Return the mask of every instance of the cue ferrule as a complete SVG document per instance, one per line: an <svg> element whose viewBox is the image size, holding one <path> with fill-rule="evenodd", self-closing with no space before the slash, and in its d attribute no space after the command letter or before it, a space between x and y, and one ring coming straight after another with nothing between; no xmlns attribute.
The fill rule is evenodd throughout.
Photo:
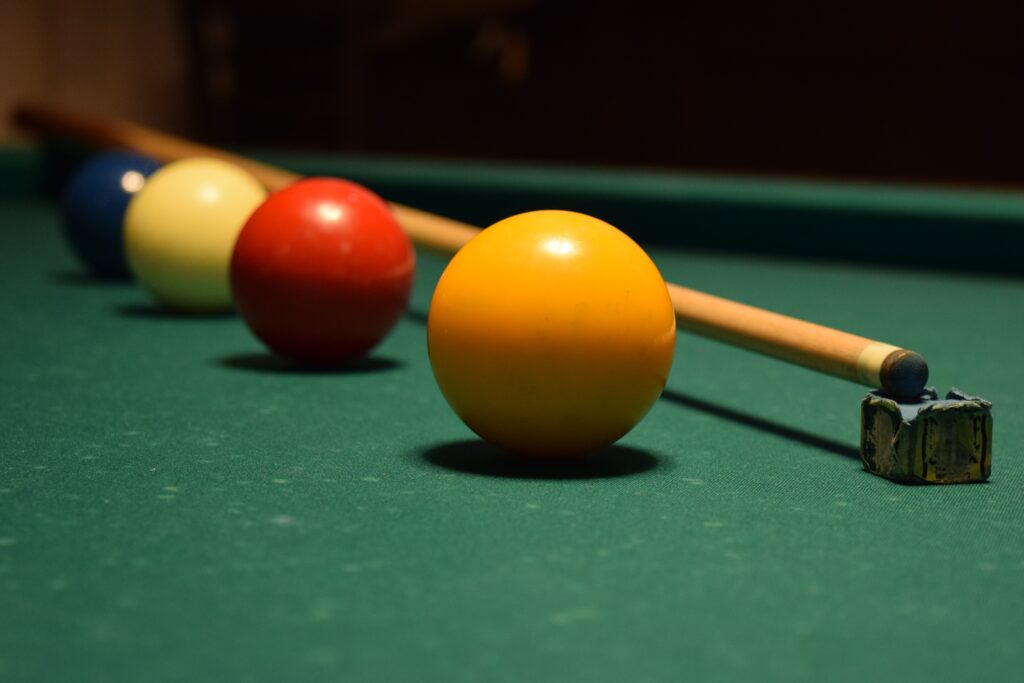
<svg viewBox="0 0 1024 683"><path fill-rule="evenodd" d="M882 365L889 356L900 351L899 347L880 342L871 342L863 348L857 360L857 368L858 380L861 384L878 388L883 388L881 374Z"/></svg>

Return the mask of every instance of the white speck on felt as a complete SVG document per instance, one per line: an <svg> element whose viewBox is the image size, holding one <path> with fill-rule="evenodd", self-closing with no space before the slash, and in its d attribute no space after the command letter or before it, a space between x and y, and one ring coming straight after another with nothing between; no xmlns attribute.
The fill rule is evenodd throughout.
<svg viewBox="0 0 1024 683"><path fill-rule="evenodd" d="M165 486L164 485L163 490L169 492L178 492L179 490L178 486L174 486L168 485L170 486Z"/></svg>
<svg viewBox="0 0 1024 683"><path fill-rule="evenodd" d="M289 515L280 514L273 517L270 520L271 523L278 526L290 526L295 524L296 522L295 518Z"/></svg>
<svg viewBox="0 0 1024 683"><path fill-rule="evenodd" d="M793 630L796 635L801 636L805 636L810 634L814 632L814 628L813 625L805 621L801 621L793 624Z"/></svg>
<svg viewBox="0 0 1024 683"><path fill-rule="evenodd" d="M376 477L371 476L367 476L362 478L362 481L370 483L375 483L380 481L380 479Z"/></svg>
<svg viewBox="0 0 1024 683"><path fill-rule="evenodd" d="M917 613L919 609L918 605L914 603L903 603L896 606L895 610L897 615L909 615Z"/></svg>
<svg viewBox="0 0 1024 683"><path fill-rule="evenodd" d="M123 609L131 609L137 607L138 603L137 599L132 594L126 594L118 597L115 601L116 606Z"/></svg>
<svg viewBox="0 0 1024 683"><path fill-rule="evenodd" d="M719 528L724 526L723 522L714 520L708 520L703 522L703 526L707 528Z"/></svg>
<svg viewBox="0 0 1024 683"><path fill-rule="evenodd" d="M270 479L272 483L280 485L287 484L289 480L279 478Z"/></svg>
<svg viewBox="0 0 1024 683"><path fill-rule="evenodd" d="M336 610L331 600L326 598L320 598L315 600L310 610L310 617L313 622L326 622L334 619Z"/></svg>
<svg viewBox="0 0 1024 683"><path fill-rule="evenodd" d="M556 612L551 614L549 618L550 622L558 626L568 626L581 621L595 621L600 619L601 615L599 611L590 607L584 607L575 609Z"/></svg>
<svg viewBox="0 0 1024 683"><path fill-rule="evenodd" d="M315 664L325 666L333 665L337 660L337 656L334 650L326 647L321 647L312 651L309 656L309 661Z"/></svg>
<svg viewBox="0 0 1024 683"><path fill-rule="evenodd" d="M532 510L540 509L541 505L535 502L529 502L525 504L525 508Z"/></svg>

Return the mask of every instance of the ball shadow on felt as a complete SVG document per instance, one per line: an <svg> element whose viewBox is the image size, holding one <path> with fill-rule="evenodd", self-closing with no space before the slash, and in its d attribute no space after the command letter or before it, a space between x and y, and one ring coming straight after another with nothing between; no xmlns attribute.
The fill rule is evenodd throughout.
<svg viewBox="0 0 1024 683"><path fill-rule="evenodd" d="M519 479L557 480L614 478L636 475L661 469L667 469L668 465L663 459L648 451L620 445L613 445L584 456L569 458L541 458L516 456L477 438L434 445L419 451L417 455L422 461L432 466L453 471L482 476Z"/></svg>

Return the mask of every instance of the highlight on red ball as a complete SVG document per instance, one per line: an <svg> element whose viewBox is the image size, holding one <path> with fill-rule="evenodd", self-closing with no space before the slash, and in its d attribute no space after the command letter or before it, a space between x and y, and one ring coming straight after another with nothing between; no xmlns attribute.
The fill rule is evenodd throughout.
<svg viewBox="0 0 1024 683"><path fill-rule="evenodd" d="M233 298L240 315L257 338L278 355L309 365L340 365L364 356L388 334L406 309L415 271L415 255L410 241L381 197L356 183L330 178L303 179L269 196L251 215L237 239L231 260L230 277Z"/></svg>

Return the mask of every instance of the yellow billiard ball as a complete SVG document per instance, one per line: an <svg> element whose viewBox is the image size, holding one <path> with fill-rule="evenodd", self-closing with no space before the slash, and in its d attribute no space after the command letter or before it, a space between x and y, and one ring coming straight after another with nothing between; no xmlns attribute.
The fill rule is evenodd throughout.
<svg viewBox="0 0 1024 683"><path fill-rule="evenodd" d="M236 166L218 159L192 158L168 164L152 175L128 205L124 227L125 253L131 270L139 282L164 306L187 312L212 312L229 310L232 305L229 281L229 268L232 251L238 234L251 213L266 197L266 190L251 174Z"/></svg>
<svg viewBox="0 0 1024 683"><path fill-rule="evenodd" d="M563 211L537 211L510 217L481 232L454 256L437 285L428 315L428 350L435 378L445 398L465 424L487 441L515 453L539 456L575 456L607 446L622 437L645 415L663 390L672 364L676 335L675 315L664 280L646 253L626 235L605 222L582 214Z"/></svg>

